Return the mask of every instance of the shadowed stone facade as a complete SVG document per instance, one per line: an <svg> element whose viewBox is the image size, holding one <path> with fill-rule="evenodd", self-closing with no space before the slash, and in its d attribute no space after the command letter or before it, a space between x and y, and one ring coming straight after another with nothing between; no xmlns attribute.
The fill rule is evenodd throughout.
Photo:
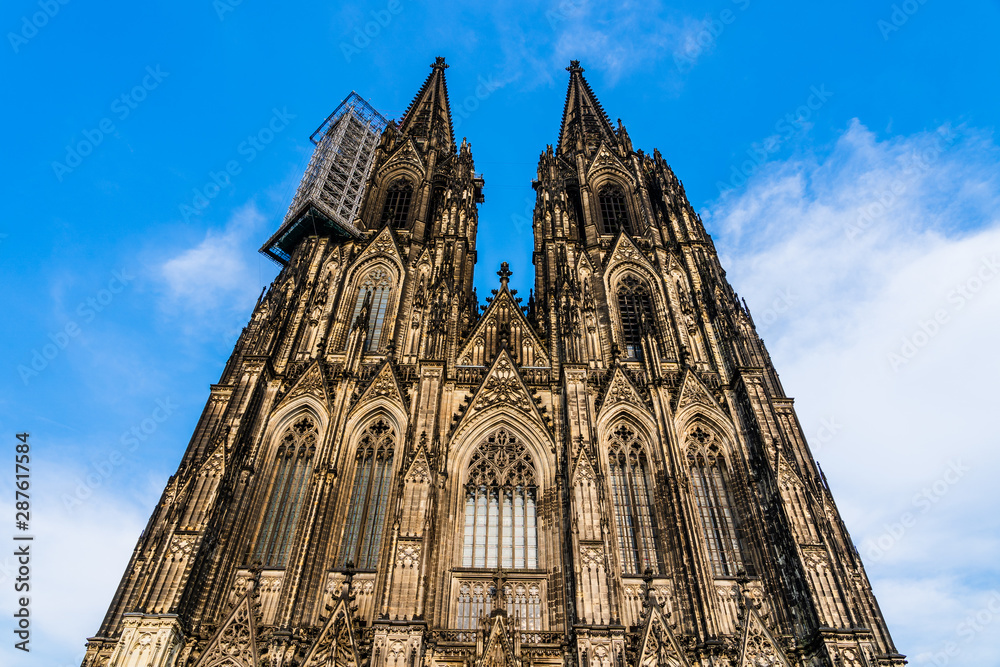
<svg viewBox="0 0 1000 667"><path fill-rule="evenodd" d="M574 60L559 137L539 158L533 225L535 288L526 302L509 287L506 263L499 272L499 285L481 307L473 286L478 211L484 187L467 140L454 141L443 62L440 58L399 124L389 123L376 150L352 233L304 236L254 311L138 544L98 635L89 640L84 667L386 667L515 665L765 667L773 665L865 667L901 665L859 558L749 313L728 283L711 239L664 158L634 149L623 125L612 126Z"/></svg>

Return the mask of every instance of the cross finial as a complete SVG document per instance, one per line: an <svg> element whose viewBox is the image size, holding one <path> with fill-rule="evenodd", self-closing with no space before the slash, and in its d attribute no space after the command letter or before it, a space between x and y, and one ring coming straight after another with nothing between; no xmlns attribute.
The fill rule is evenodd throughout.
<svg viewBox="0 0 1000 667"><path fill-rule="evenodd" d="M507 286L509 278L512 274L509 268L509 264L506 262L502 262L501 267L497 274L500 278L501 286Z"/></svg>
<svg viewBox="0 0 1000 667"><path fill-rule="evenodd" d="M451 66L445 63L445 58L440 56L435 58L435 63L431 65L432 69L437 70L443 70Z"/></svg>
<svg viewBox="0 0 1000 667"><path fill-rule="evenodd" d="M585 71L580 65L580 60L570 60L570 66L565 69L571 73L575 72L579 72L581 73Z"/></svg>

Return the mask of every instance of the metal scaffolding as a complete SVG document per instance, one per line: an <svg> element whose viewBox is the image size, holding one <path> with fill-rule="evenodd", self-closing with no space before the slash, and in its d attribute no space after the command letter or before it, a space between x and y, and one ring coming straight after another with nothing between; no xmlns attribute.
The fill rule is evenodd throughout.
<svg viewBox="0 0 1000 667"><path fill-rule="evenodd" d="M287 263L294 248L303 237L310 234L328 234L341 237L356 237L361 234L354 222L358 213L375 150L388 121L353 90L310 137L316 148L280 228L261 248L261 252L281 264Z"/></svg>

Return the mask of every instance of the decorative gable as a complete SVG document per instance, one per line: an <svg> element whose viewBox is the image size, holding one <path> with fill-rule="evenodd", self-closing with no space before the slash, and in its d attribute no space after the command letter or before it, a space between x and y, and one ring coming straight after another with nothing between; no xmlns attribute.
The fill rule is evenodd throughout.
<svg viewBox="0 0 1000 667"><path fill-rule="evenodd" d="M303 667L359 667L361 663L359 658L354 630L351 620L350 612L344 599L340 599L337 603L331 616L324 626L320 634L303 663Z"/></svg>
<svg viewBox="0 0 1000 667"><path fill-rule="evenodd" d="M505 617L497 616L491 619L491 623L486 640L475 663L476 667L521 667L521 661L517 654L518 652L512 641Z"/></svg>
<svg viewBox="0 0 1000 667"><path fill-rule="evenodd" d="M402 264L403 260L391 228L386 224L369 242L359 255L359 259L364 259L376 255L386 255L395 259L397 263Z"/></svg>
<svg viewBox="0 0 1000 667"><path fill-rule="evenodd" d="M243 595L237 605L226 619L196 663L196 667L259 667L259 657L257 652L255 620L251 604L252 591Z"/></svg>
<svg viewBox="0 0 1000 667"><path fill-rule="evenodd" d="M675 412L679 412L688 407L695 404L702 405L716 411L722 412L717 402L708 390L695 374L689 370L686 374L676 402Z"/></svg>
<svg viewBox="0 0 1000 667"><path fill-rule="evenodd" d="M604 140L603 140L588 169L588 179L592 179L595 174L605 171L614 171L627 178L630 182L634 180L628 168Z"/></svg>
<svg viewBox="0 0 1000 667"><path fill-rule="evenodd" d="M418 150L412 138L406 138L396 150L388 157L383 165L378 172L378 177L381 178L389 171L397 167L402 163L412 167L423 177L426 173L426 168Z"/></svg>
<svg viewBox="0 0 1000 667"><path fill-rule="evenodd" d="M476 325L459 354L459 365L470 366L486 366L496 359L503 341L507 340L507 346L519 366L549 367L550 362L542 342L532 329L516 301L507 287L503 286Z"/></svg>
<svg viewBox="0 0 1000 667"><path fill-rule="evenodd" d="M739 667L790 667L790 664L773 635L766 627L755 609L748 607L746 613Z"/></svg>
<svg viewBox="0 0 1000 667"><path fill-rule="evenodd" d="M612 406L624 403L639 406L643 408L647 407L639 392L620 365L615 367L612 377L602 398L599 411L599 415Z"/></svg>
<svg viewBox="0 0 1000 667"><path fill-rule="evenodd" d="M509 353L502 349L496 360L472 398L470 406L456 426L458 427L471 421L475 415L498 409L513 410L546 429L548 428L547 422L542 416Z"/></svg>
<svg viewBox="0 0 1000 667"><path fill-rule="evenodd" d="M324 375L321 367L318 362L314 362L296 381L279 403L278 407L285 405L299 396L308 395L317 398L325 405L329 404Z"/></svg>
<svg viewBox="0 0 1000 667"><path fill-rule="evenodd" d="M408 483L427 483L430 479L430 464L424 447L420 446L413 458L404 477L404 481Z"/></svg>
<svg viewBox="0 0 1000 667"><path fill-rule="evenodd" d="M613 264L624 263L629 263L638 264L650 271L655 273L655 270L645 255L638 247L632 239L625 232L620 232L614 244L610 253L605 257L605 264L609 269Z"/></svg>
<svg viewBox="0 0 1000 667"><path fill-rule="evenodd" d="M389 361L385 361L380 369L362 393L357 403L359 405L375 398L386 398L397 403L405 406L406 402L403 397L403 393L391 365Z"/></svg>
<svg viewBox="0 0 1000 667"><path fill-rule="evenodd" d="M640 636L637 667L688 667L689 664L676 638L667 623L661 608L654 598L648 601L650 605L645 625Z"/></svg>

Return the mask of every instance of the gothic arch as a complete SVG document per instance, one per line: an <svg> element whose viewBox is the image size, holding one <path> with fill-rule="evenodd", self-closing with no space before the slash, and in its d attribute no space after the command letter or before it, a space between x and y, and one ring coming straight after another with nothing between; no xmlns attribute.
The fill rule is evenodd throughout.
<svg viewBox="0 0 1000 667"><path fill-rule="evenodd" d="M599 453L602 460L606 459L608 453L606 442L613 431L621 424L626 424L636 431L645 441L650 459L655 462L658 466L662 466L664 461L657 424L654 417L648 410L634 407L623 409L614 410L599 416L595 425L597 433L599 446Z"/></svg>
<svg viewBox="0 0 1000 667"><path fill-rule="evenodd" d="M603 236L616 235L622 230L630 236L635 236L641 231L639 209L635 200L635 194L634 182L631 178L625 179L620 172L615 171L601 175L591 183L592 210L594 211L599 234ZM608 227L605 221L605 214L612 211L619 213L624 213L628 227L622 226L619 221L619 228ZM621 195L621 202L602 202L602 197L612 196L617 193Z"/></svg>
<svg viewBox="0 0 1000 667"><path fill-rule="evenodd" d="M358 308L358 302L364 282L380 270L388 276L389 288L388 300L384 310L383 321L389 324L389 336L395 328L397 312L400 308L403 283L406 274L404 266L398 256L394 253L376 251L371 257L363 257L347 271L344 281L345 288L337 319L340 329L340 333L337 344L338 349L342 349L354 324L354 316ZM387 334L385 328L380 328L379 339L384 340Z"/></svg>
<svg viewBox="0 0 1000 667"><path fill-rule="evenodd" d="M715 407L704 404L696 404L683 407L674 415L675 432L677 433L682 456L686 454L687 438L694 428L701 426L719 442L729 466L731 466L735 447L738 442L736 433L728 417Z"/></svg>
<svg viewBox="0 0 1000 667"><path fill-rule="evenodd" d="M278 446L281 434L290 426L302 416L308 414L316 420L319 433L317 448L318 452L328 440L329 417L326 406L315 396L308 394L303 394L283 405L273 412L269 418L267 427L261 441L263 443L258 453L258 461L267 461L269 456L273 455Z"/></svg>
<svg viewBox="0 0 1000 667"><path fill-rule="evenodd" d="M346 519L334 535L338 566L353 560L360 543L363 552L365 539L371 538L374 542L374 563L354 563L359 567L369 569L378 563L378 558L389 530L389 511L393 501L393 493L403 458L405 438L405 421L399 422L399 410L386 401L349 420L341 446L340 467L340 483L334 504L340 510L335 514ZM368 467L368 475L359 478L359 468L363 462ZM372 459L359 449L363 447L371 447ZM353 539L347 534L353 529ZM391 459L386 467L386 456ZM359 490L365 497L359 499ZM377 485L377 493L371 490Z"/></svg>
<svg viewBox="0 0 1000 667"><path fill-rule="evenodd" d="M524 413L503 407L473 415L473 419L451 438L454 450L451 466L461 471L461 484L465 484L469 462L480 443L494 431L500 428L505 428L515 434L526 447L533 460L538 477L538 485L541 492L554 485L555 469L548 459L553 443L548 434L538 425L526 421Z"/></svg>
<svg viewBox="0 0 1000 667"><path fill-rule="evenodd" d="M621 345L623 338L621 327L622 318L618 303L618 291L624 280L630 277L637 280L646 287L652 301L651 305L660 340L665 344L664 353L673 345L673 336L669 313L669 303L662 290L661 284L655 275L647 266L634 260L616 262L612 261L604 275L608 307L612 323L612 340Z"/></svg>

